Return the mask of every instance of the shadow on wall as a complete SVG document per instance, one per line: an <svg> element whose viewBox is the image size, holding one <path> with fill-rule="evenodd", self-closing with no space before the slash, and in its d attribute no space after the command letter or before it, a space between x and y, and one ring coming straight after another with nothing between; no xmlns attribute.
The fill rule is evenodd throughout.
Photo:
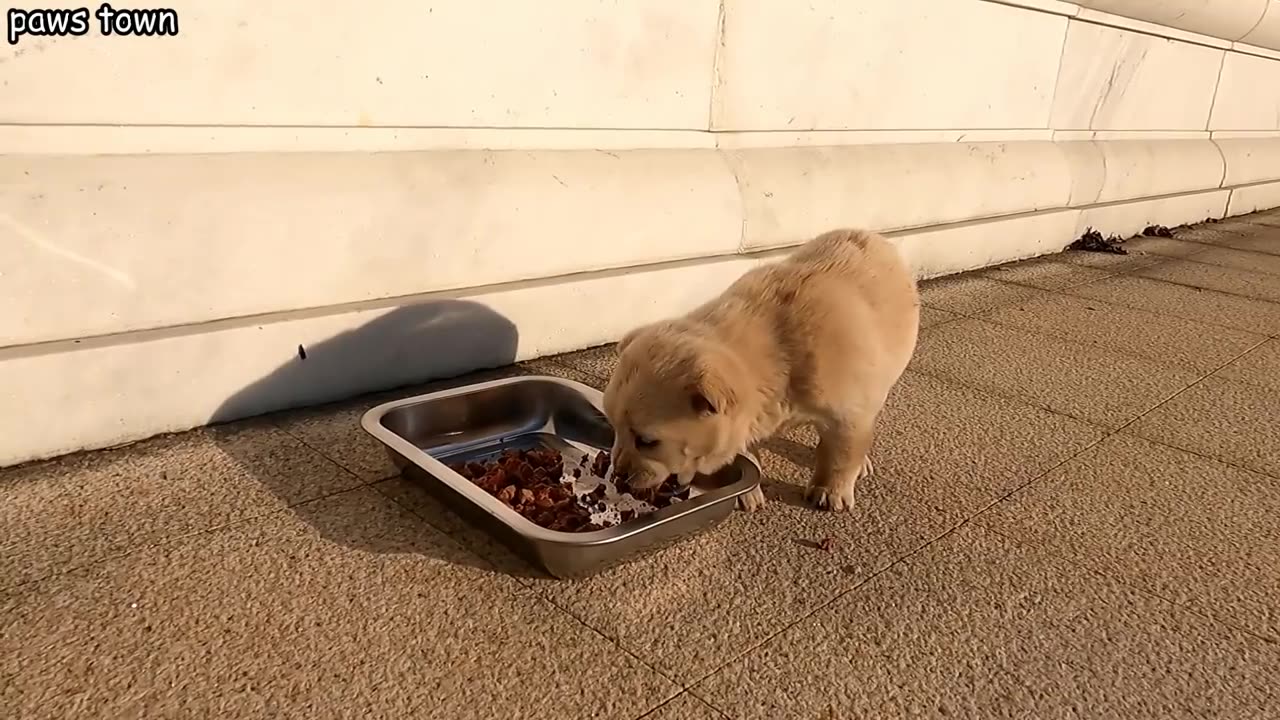
<svg viewBox="0 0 1280 720"><path fill-rule="evenodd" d="M299 345L291 360L233 395L213 413L209 424L223 423L288 408L295 408L352 397L364 393L460 375L473 370L509 365L515 361L518 347L518 330L507 318L485 306L469 301L446 299L393 309L364 325L312 346Z"/></svg>
<svg viewBox="0 0 1280 720"><path fill-rule="evenodd" d="M214 412L209 424L225 423L287 408L299 408L346 399L372 392L403 388L402 396L412 394L409 386L463 375L478 370L514 364L518 346L518 330L507 318L478 303L449 299L393 309L366 324L314 345L304 346L288 362L233 395ZM368 523L335 520L330 502L310 502L333 492L332 479L299 477L316 464L297 457L281 456L292 444L268 446L245 439L259 434L262 425L253 422L210 429L220 448L327 541L374 553L431 552L448 561L492 569L468 554L440 546L425 539L409 544L368 528ZM360 443L359 413L341 413L350 426L336 429L345 444ZM338 463L326 447L297 448L299 454L319 453ZM352 478L350 483L336 490L357 487L363 479ZM439 519L430 516L427 520L439 528ZM424 507L410 507L414 512L422 515Z"/></svg>

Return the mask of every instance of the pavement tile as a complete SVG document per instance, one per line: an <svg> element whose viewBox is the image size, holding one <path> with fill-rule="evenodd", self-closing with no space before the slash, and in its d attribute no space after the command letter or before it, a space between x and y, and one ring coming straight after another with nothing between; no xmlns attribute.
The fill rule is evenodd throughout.
<svg viewBox="0 0 1280 720"><path fill-rule="evenodd" d="M1280 671L1280 656L1275 645L1210 620L1183 607L1143 593L1118 591L1113 601L1093 607L1053 623L1058 632L1045 650L1079 672L1073 673L1067 696L1080 698L1071 717L1112 718L1234 718L1262 720L1274 712L1277 675ZM1062 715L1063 707L1056 704L1051 712Z"/></svg>
<svg viewBox="0 0 1280 720"><path fill-rule="evenodd" d="M1100 438L1101 429L1041 410L948 385L936 379L908 374L890 399L874 452L878 474L859 483L856 509L850 514L821 513L808 508L801 496L811 474L816 437L810 428L797 428L768 444L760 454L769 504L757 513L737 513L715 531L579 582L533 581L555 602L677 681L695 679L755 644L782 625L917 548L992 501ZM815 543L828 536L837 542L831 554L818 550Z"/></svg>
<svg viewBox="0 0 1280 720"><path fill-rule="evenodd" d="M1183 258L1202 253L1208 249L1204 244L1173 238L1139 236L1126 240L1122 246L1131 254L1153 256L1157 256L1161 259L1168 258Z"/></svg>
<svg viewBox="0 0 1280 720"><path fill-rule="evenodd" d="M1121 254L1085 251L1068 250L1051 256L1055 261L1094 268L1107 271L1111 274L1127 272L1137 268L1152 265L1166 260L1167 256L1144 253L1135 253Z"/></svg>
<svg viewBox="0 0 1280 720"><path fill-rule="evenodd" d="M1271 254L1220 247L1214 247L1197 254L1193 258L1195 262L1252 272L1259 272L1274 275L1280 275L1280 254ZM1279 228L1276 234L1280 234Z"/></svg>
<svg viewBox="0 0 1280 720"><path fill-rule="evenodd" d="M1280 234L1275 227L1259 223L1243 222L1241 223L1222 223L1181 230L1175 234L1178 238L1216 246L1276 255L1280 255Z"/></svg>
<svg viewBox="0 0 1280 720"><path fill-rule="evenodd" d="M1104 303L1100 301L1055 293L1045 295L1017 305L1002 307L983 315L981 319L1088 345L1093 345L1208 374L1266 340L1267 336Z"/></svg>
<svg viewBox="0 0 1280 720"><path fill-rule="evenodd" d="M1195 287L1264 300L1274 303L1280 303L1280 281L1273 275L1262 272L1254 272L1189 261L1180 260L1155 265L1134 271L1134 275Z"/></svg>
<svg viewBox="0 0 1280 720"><path fill-rule="evenodd" d="M1215 372L1214 377L1250 384L1280 392L1280 340L1272 339Z"/></svg>
<svg viewBox="0 0 1280 720"><path fill-rule="evenodd" d="M1056 290L1111 276L1113 272L1078 264L1059 262L1057 256L1050 256L996 266L979 272L981 276L1003 282L1029 286L1045 290Z"/></svg>
<svg viewBox="0 0 1280 720"><path fill-rule="evenodd" d="M725 716L701 700L686 691L659 708L644 716L642 720L725 720Z"/></svg>
<svg viewBox="0 0 1280 720"><path fill-rule="evenodd" d="M548 359L536 359L521 363L521 368L527 373L539 375L546 375L570 380L581 383L597 390L603 390L603 384L602 379L592 374L560 362Z"/></svg>
<svg viewBox="0 0 1280 720"><path fill-rule="evenodd" d="M1280 396L1252 385L1209 377L1143 417L1128 428L1126 432L1280 478Z"/></svg>
<svg viewBox="0 0 1280 720"><path fill-rule="evenodd" d="M1280 506L1274 493L1256 487L1247 493L1239 493L1224 501L1217 511L1198 512L1187 518L1180 518L1131 548L1123 564L1117 563L1112 572L1115 577L1134 587L1145 590L1274 643L1280 643L1280 529L1275 519ZM1259 502L1258 507L1248 507L1246 503Z"/></svg>
<svg viewBox="0 0 1280 720"><path fill-rule="evenodd" d="M549 359L559 364L597 378L601 389L611 376L617 364L616 344L609 344L554 356Z"/></svg>
<svg viewBox="0 0 1280 720"><path fill-rule="evenodd" d="M953 313L926 306L920 307L920 329L923 330L927 329L962 318L964 316Z"/></svg>
<svg viewBox="0 0 1280 720"><path fill-rule="evenodd" d="M1043 408L1111 428L1120 427L1196 381L1202 374L1095 347L1077 344L977 320L968 320L945 325L921 339L912 365L916 370L948 378L986 391L1017 396Z"/></svg>
<svg viewBox="0 0 1280 720"><path fill-rule="evenodd" d="M1199 483L1184 484L1188 472L1183 452L1117 434L1088 450L979 516L975 521L1017 539L1044 544L1066 556L1083 559L1096 554L1105 564L1134 542L1149 536L1195 501ZM1184 462L1169 471L1160 464L1172 459Z"/></svg>
<svg viewBox="0 0 1280 720"><path fill-rule="evenodd" d="M938 509L966 518L1102 438L1102 428L1018 402L993 396L909 371L894 389L880 419L873 454L876 471L919 496L928 498Z"/></svg>
<svg viewBox="0 0 1280 720"><path fill-rule="evenodd" d="M972 315L1001 305L1024 301L1037 295L1040 291L1026 286L1000 282L974 273L942 277L920 282L919 291L922 305L961 315Z"/></svg>
<svg viewBox="0 0 1280 720"><path fill-rule="evenodd" d="M436 529L448 535L496 569L526 584L530 584L530 578L551 578L545 572L532 566L516 555L504 545L451 510L427 489L423 481L403 476L398 476L376 483L371 487L405 508Z"/></svg>
<svg viewBox="0 0 1280 720"><path fill-rule="evenodd" d="M1132 276L1119 276L1067 289L1065 293L1107 302L1112 304L1146 310L1158 314L1176 317L1273 336L1280 335L1280 304L1168 282Z"/></svg>
<svg viewBox="0 0 1280 720"><path fill-rule="evenodd" d="M262 421L252 421L155 439L119 449L89 453L0 471L0 526L5 529L0 547L0 589L102 560L138 547L214 528L359 485L359 480L287 434Z"/></svg>
<svg viewBox="0 0 1280 720"><path fill-rule="evenodd" d="M876 477L861 482L854 511L839 514L813 510L803 501L803 485L807 482L810 468L766 450L760 458L767 479L767 507L752 513L736 512L719 527L580 581L535 580L535 587L555 603L678 683L693 682L829 600L950 529L954 521L886 478ZM817 547L824 537L835 541L831 552Z"/></svg>
<svg viewBox="0 0 1280 720"><path fill-rule="evenodd" d="M0 641L11 709L21 718L113 717L413 717L461 720L468 718L636 718L675 695L679 690L604 639L509 580L479 565L475 558L375 492L362 488L264 518L142 551L37 583L0 598Z"/></svg>
<svg viewBox="0 0 1280 720"><path fill-rule="evenodd" d="M760 454L770 503L759 513L736 513L719 527L583 580L557 581L532 568L458 518L417 487L396 479L379 486L434 524L445 529L501 569L528 582L553 601L679 682L706 674L727 657L745 650L786 619L831 597L945 531L953 523L923 500L876 477L860 483L859 505L854 512L839 515L811 510L801 497L812 466L812 449L805 448L806 458L767 450ZM817 542L827 536L838 540L834 552L818 550Z"/></svg>
<svg viewBox="0 0 1280 720"><path fill-rule="evenodd" d="M1274 647L1078 568L1038 548L1024 546L975 526L967 526L835 601L692 688L694 693L738 719L878 717L1091 718L1247 717L1265 710L1280 657Z"/></svg>
<svg viewBox="0 0 1280 720"><path fill-rule="evenodd" d="M1224 246L1229 247L1230 243L1234 243L1256 239L1261 235L1268 233L1270 229L1265 226L1249 222L1225 221L1227 222L1209 223L1180 228L1174 230L1174 237L1179 240L1213 246Z"/></svg>
<svg viewBox="0 0 1280 720"><path fill-rule="evenodd" d="M1108 439L981 515L976 522L1019 540L1032 543L1137 587L1260 635L1280 638L1280 533L1280 483L1266 477L1159 444L1121 434Z"/></svg>
<svg viewBox="0 0 1280 720"><path fill-rule="evenodd" d="M363 399L324 409L312 409L289 413L276 419L279 427L337 463L365 482L373 482L398 474L398 470L389 457L383 445L361 429L361 418L370 408L394 398L387 396L374 399Z"/></svg>

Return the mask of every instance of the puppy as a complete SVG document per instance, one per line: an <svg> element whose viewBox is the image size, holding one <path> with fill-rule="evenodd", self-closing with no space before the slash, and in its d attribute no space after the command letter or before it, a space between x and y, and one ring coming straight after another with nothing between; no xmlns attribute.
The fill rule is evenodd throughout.
<svg viewBox="0 0 1280 720"><path fill-rule="evenodd" d="M919 324L919 300L914 278L896 247L878 234L848 229L829 232L807 242L784 260L747 271L721 295L684 316L634 329L618 343L619 362L604 392L604 411L616 433L612 453L617 474L627 474L632 488L652 488L674 473L685 486L698 474L712 474L782 430L796 424L813 423L820 439L808 497L817 507L840 511L852 508L856 481L873 472L869 455L876 421L890 391L914 354ZM758 489L740 501L745 510L761 508L764 496Z"/></svg>

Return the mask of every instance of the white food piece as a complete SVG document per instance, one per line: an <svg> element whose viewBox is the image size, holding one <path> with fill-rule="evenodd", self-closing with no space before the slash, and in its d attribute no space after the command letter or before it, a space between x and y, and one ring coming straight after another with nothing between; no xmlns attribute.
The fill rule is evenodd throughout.
<svg viewBox="0 0 1280 720"><path fill-rule="evenodd" d="M591 522L605 527L621 524L623 511L632 510L636 517L655 512L659 509L647 502L636 498L629 493L620 493L613 478L612 468L605 474L609 477L601 478L587 470L596 455L587 455L590 459L586 465L575 465L566 457L565 472L561 483L571 484L572 490L578 500L586 506L594 506L597 501L593 499L583 499L603 484L605 488L605 494L602 500L605 507L603 511L591 513ZM576 466L581 472L581 477L574 477L572 471ZM681 502L680 498L673 498L672 503Z"/></svg>

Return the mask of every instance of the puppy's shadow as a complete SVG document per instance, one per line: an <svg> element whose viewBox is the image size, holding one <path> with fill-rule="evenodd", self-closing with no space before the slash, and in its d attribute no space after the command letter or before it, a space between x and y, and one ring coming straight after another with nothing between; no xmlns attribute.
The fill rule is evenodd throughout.
<svg viewBox="0 0 1280 720"><path fill-rule="evenodd" d="M808 479L807 474L812 472L815 464L815 449L785 437L777 437L764 444L763 450L776 455L788 462L807 471L801 485L765 476L762 483L762 490L767 500L779 502L801 508L811 508L812 506L805 496Z"/></svg>
<svg viewBox="0 0 1280 720"><path fill-rule="evenodd" d="M436 542L410 525L384 527L380 522L392 517L385 506L353 495L345 501L322 501L328 495L356 489L356 481L335 482L323 469L333 465L350 470L353 448L369 448L379 457L386 451L360 428L360 415L375 403L475 382L483 374L521 374L514 365L520 342L515 323L481 303L443 297L380 312L367 322L305 346L292 342L275 349L281 357L278 366L230 395L208 419L221 450L235 462L241 473L255 480L294 515L328 541L361 551L383 554L418 553L433 555L450 563L493 571L492 564L472 552L461 552L452 542ZM388 478L357 477L361 484L376 483L384 496L393 488L402 491L390 500L450 536L463 548L479 548L479 538L459 535L463 525L407 481L388 486ZM289 418L306 417L318 429L310 441L283 442L273 432L289 425Z"/></svg>

